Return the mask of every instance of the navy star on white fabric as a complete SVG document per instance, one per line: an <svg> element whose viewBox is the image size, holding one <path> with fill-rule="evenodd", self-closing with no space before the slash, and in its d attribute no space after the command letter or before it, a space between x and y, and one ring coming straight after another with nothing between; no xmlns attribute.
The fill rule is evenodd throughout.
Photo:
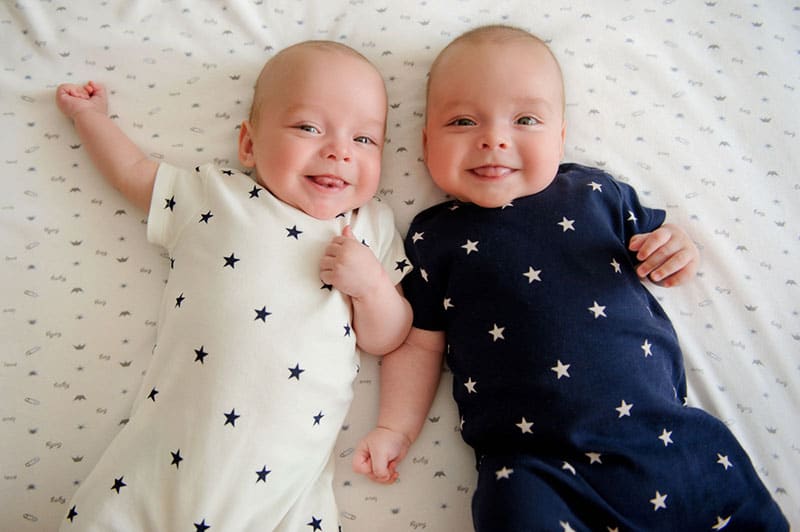
<svg viewBox="0 0 800 532"><path fill-rule="evenodd" d="M287 233L287 238L293 238L297 240L299 240L299 235L303 233L303 231L299 230L295 224L293 227L289 228L285 228L288 234Z"/></svg>
<svg viewBox="0 0 800 532"><path fill-rule="evenodd" d="M267 475L271 473L271 470L268 470L265 464L260 471L256 471L257 477L256 483L261 482L262 482L266 483L266 479Z"/></svg>
<svg viewBox="0 0 800 532"><path fill-rule="evenodd" d="M180 462L184 460L185 459L181 456L181 452L179 448L174 452L170 452L172 459L170 465L175 465L176 469L179 469L180 463Z"/></svg>
<svg viewBox="0 0 800 532"><path fill-rule="evenodd" d="M267 311L265 306L263 306L262 309L253 309L256 313L256 317L254 321L257 320L261 320L262 322L266 322L266 317L272 314L271 313Z"/></svg>
<svg viewBox="0 0 800 532"><path fill-rule="evenodd" d="M312 527L313 531L322 531L322 519L319 519L313 516L312 515L311 522L307 523L307 527L308 526Z"/></svg>
<svg viewBox="0 0 800 532"><path fill-rule="evenodd" d="M173 196L169 198L165 198L165 205L164 209L169 209L170 211L174 211L174 206L175 208L176 203L175 199L173 194Z"/></svg>
<svg viewBox="0 0 800 532"><path fill-rule="evenodd" d="M226 418L224 425L228 425L229 424L233 427L235 427L235 424L237 420L242 416L240 415L235 413L235 409L233 409L228 413L223 414Z"/></svg>
<svg viewBox="0 0 800 532"><path fill-rule="evenodd" d="M127 485L124 481L124 476L120 476L122 477L116 478L115 477L114 484L110 489L116 491L117 494L119 494L122 488L127 486Z"/></svg>
<svg viewBox="0 0 800 532"><path fill-rule="evenodd" d="M227 267L229 266L233 269L235 269L235 264L241 260L241 259L235 257L235 254L232 252L230 256L224 257L225 263L223 267Z"/></svg>
<svg viewBox="0 0 800 532"><path fill-rule="evenodd" d="M290 372L289 380L290 379L294 378L299 381L300 379L300 375L306 370L301 368L300 369L299 363L297 363L294 368L288 368Z"/></svg>

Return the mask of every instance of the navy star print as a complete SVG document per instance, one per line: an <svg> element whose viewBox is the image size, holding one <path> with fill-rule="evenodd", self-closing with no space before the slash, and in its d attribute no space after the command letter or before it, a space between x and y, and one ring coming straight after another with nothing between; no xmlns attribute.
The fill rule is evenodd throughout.
<svg viewBox="0 0 800 532"><path fill-rule="evenodd" d="M271 315L271 313L267 311L265 306L261 308L263 309L253 309L256 313L256 317L254 321L257 320L261 320L262 322L266 322L266 317L270 315Z"/></svg>
<svg viewBox="0 0 800 532"><path fill-rule="evenodd" d="M300 374L304 372L306 370L300 368L299 363L293 368L288 368L290 372L289 380L290 379L294 378L299 381L300 379Z"/></svg>
<svg viewBox="0 0 800 532"><path fill-rule="evenodd" d="M204 364L204 360L207 355L208 357L208 353L204 351L204 346L202 346L198 349L195 349L194 351L196 355L195 361L198 362L198 361L202 364Z"/></svg>
<svg viewBox="0 0 800 532"><path fill-rule="evenodd" d="M314 532L315 531L322 531L322 525L321 527L322 520L312 516L311 521L312 522L307 523L307 526L311 526Z"/></svg>
<svg viewBox="0 0 800 532"><path fill-rule="evenodd" d="M269 473L272 471L268 470L267 470L266 466L263 466L261 470L256 472L258 479L257 477L256 483L261 482L266 482L266 478Z"/></svg>
<svg viewBox="0 0 800 532"><path fill-rule="evenodd" d="M160 392L154 387L154 389L153 387L148 395L148 398L155 402L156 395Z"/></svg>
<svg viewBox="0 0 800 532"><path fill-rule="evenodd" d="M180 449L178 449L178 450L174 452L170 452L172 456L172 461L170 465L175 465L176 469L179 469L180 463L184 459L182 458Z"/></svg>
<svg viewBox="0 0 800 532"><path fill-rule="evenodd" d="M195 528L195 532L204 532L210 528L210 527L211 526L206 524L205 519L204 519L199 523L194 523Z"/></svg>
<svg viewBox="0 0 800 532"><path fill-rule="evenodd" d="M299 235L303 233L303 231L299 230L298 230L296 225L295 225L291 228L286 228L287 233L287 238L292 237L296 239L297 240L299 240Z"/></svg>
<svg viewBox="0 0 800 532"><path fill-rule="evenodd" d="M115 479L114 484L111 488L111 490L115 490L118 495L120 492L121 488L122 488L128 485L123 482L124 476Z"/></svg>
<svg viewBox="0 0 800 532"><path fill-rule="evenodd" d="M242 417L240 415L235 413L235 409L232 409L231 412L227 413L224 414L226 418L224 425L228 425L229 424L234 427L235 427L235 423L239 417Z"/></svg>
<svg viewBox="0 0 800 532"><path fill-rule="evenodd" d="M262 189L256 186L253 186L249 193L250 198L258 198L259 196L259 192L264 189Z"/></svg>
<svg viewBox="0 0 800 532"><path fill-rule="evenodd" d="M170 197L172 198L165 199L165 209L169 209L170 211L174 211L174 206L175 208L176 202L174 196Z"/></svg>
<svg viewBox="0 0 800 532"><path fill-rule="evenodd" d="M225 265L222 267L226 267L230 266L233 270L235 267L236 262L240 261L240 259L236 258L233 252L231 255L227 257L224 257L225 261Z"/></svg>
<svg viewBox="0 0 800 532"><path fill-rule="evenodd" d="M208 224L209 220L213 217L213 214L209 210L206 214L202 214L199 223L204 223Z"/></svg>

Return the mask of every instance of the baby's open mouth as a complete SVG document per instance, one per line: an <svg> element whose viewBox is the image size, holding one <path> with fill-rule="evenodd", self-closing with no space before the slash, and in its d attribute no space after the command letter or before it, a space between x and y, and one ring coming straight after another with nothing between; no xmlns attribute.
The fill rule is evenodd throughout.
<svg viewBox="0 0 800 532"><path fill-rule="evenodd" d="M513 172L514 169L506 166L494 165L485 165L471 169L471 172L481 177L490 178L496 178L503 177Z"/></svg>
<svg viewBox="0 0 800 532"><path fill-rule="evenodd" d="M306 177L319 187L330 189L341 189L347 186L349 184L339 177L331 175L311 175Z"/></svg>

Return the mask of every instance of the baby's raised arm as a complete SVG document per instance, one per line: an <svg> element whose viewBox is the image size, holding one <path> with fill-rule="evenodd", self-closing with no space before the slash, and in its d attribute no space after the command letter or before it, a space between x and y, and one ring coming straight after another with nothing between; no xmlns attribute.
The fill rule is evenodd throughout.
<svg viewBox="0 0 800 532"><path fill-rule="evenodd" d="M158 163L148 158L110 118L107 113L108 107L107 93L104 86L90 81L86 85L64 84L58 86L56 93L56 102L60 111L73 121L76 131L93 163L106 179L130 201L146 213L149 209Z"/></svg>

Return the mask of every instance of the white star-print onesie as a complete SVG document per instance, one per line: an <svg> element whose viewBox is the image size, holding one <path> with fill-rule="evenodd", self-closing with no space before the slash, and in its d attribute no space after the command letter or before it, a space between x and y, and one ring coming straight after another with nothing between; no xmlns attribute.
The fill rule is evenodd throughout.
<svg viewBox="0 0 800 532"><path fill-rule="evenodd" d="M359 364L350 298L321 282L318 267L326 245L349 224L357 238L371 248L395 284L410 270L390 209L376 200L331 220L318 220L284 203L242 173L207 165L187 172L162 163L158 171L148 222L148 238L170 251L171 269L161 304L158 331L152 359L129 420L74 497L61 530L307 530L337 531L338 519L332 488L333 462L329 457L352 397L352 384Z"/></svg>

